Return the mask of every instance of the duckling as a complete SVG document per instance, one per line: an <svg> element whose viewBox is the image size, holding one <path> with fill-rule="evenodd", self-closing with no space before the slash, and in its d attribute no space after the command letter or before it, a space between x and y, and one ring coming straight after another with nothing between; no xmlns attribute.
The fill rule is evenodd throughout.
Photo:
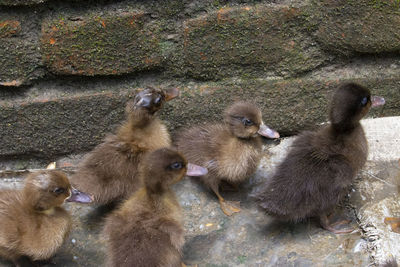
<svg viewBox="0 0 400 267"><path fill-rule="evenodd" d="M225 201L218 191L222 180L235 185L244 181L255 172L261 158L262 146L262 141L261 136L265 136L271 138L279 138L279 134L268 127L263 123L260 109L251 103L245 102L237 102L225 110L224 115L225 124L208 124L201 126L196 126L183 131L178 135L176 143L178 150L182 152L189 161L207 168L209 172L207 175L200 177L201 181L210 189L215 193L219 200L222 211L229 216L236 212L240 212L240 208L232 202Z"/></svg>
<svg viewBox="0 0 400 267"><path fill-rule="evenodd" d="M396 259L393 257L391 257L391 258L387 260L387 261L380 265L378 266L381 267L398 267L398 265Z"/></svg>
<svg viewBox="0 0 400 267"><path fill-rule="evenodd" d="M88 203L92 200L89 196L72 188L65 174L59 171L52 170L50 171L40 171L30 174L25 180L24 188L21 190L0 190L0 256L11 261L17 266L28 263L32 265L32 261L47 260L54 255L69 233L71 226L71 218L67 211L60 206L66 201L71 201L84 203Z"/></svg>
<svg viewBox="0 0 400 267"><path fill-rule="evenodd" d="M371 107L381 105L386 101L381 97L372 97L368 89L356 83L344 83L334 93L329 113L330 123L316 131L306 131L300 134L294 141L286 157L277 168L272 178L256 188L253 194L259 204L267 213L280 219L295 222L311 217L318 217L323 228L336 233L344 233L353 231L345 221L329 222L328 216L348 191L351 184L357 173L365 164L368 153L368 144L362 127L359 120L367 114Z"/></svg>
<svg viewBox="0 0 400 267"><path fill-rule="evenodd" d="M170 186L182 179L185 175L196 176L207 174L207 169L188 163L184 157L176 151L169 148L162 148L147 154L140 167L140 175L145 185L137 191L106 219L103 235L107 243L107 266L134 266L139 267L156 266L181 266L181 250L184 243L184 232L180 207Z"/></svg>
<svg viewBox="0 0 400 267"><path fill-rule="evenodd" d="M71 178L72 184L78 189L91 194L94 198L94 203L102 205L117 202L128 197L141 186L140 182L137 176L138 170L138 166L143 156L148 152L171 144L170 136L166 127L154 114L161 109L163 103L176 97L179 93L178 89L162 90L149 87L136 94L134 100L129 102L126 107L127 119L117 130L116 134L112 134L106 137L103 143L99 144L94 150L87 154L79 166L77 171Z"/></svg>

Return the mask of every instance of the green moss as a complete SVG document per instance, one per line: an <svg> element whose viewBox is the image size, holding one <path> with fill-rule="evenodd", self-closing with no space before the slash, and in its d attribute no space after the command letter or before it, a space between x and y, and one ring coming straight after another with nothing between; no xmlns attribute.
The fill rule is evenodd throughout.
<svg viewBox="0 0 400 267"><path fill-rule="evenodd" d="M129 72L137 70L146 69L159 65L161 61L161 49L159 43L159 29L145 25L144 17L142 13L133 13L118 17L111 15L97 16L99 15L89 15L79 22L68 21L63 23L59 21L55 21L48 23L45 31L43 46L47 63L53 71L63 73L77 74L76 73L93 75L94 74L117 74ZM53 25L57 25L58 30L53 30ZM54 44L50 44L49 40L53 40Z"/></svg>
<svg viewBox="0 0 400 267"><path fill-rule="evenodd" d="M237 256L237 260L239 263L240 264L244 264L247 260L247 256L242 255L238 255L240 256Z"/></svg>

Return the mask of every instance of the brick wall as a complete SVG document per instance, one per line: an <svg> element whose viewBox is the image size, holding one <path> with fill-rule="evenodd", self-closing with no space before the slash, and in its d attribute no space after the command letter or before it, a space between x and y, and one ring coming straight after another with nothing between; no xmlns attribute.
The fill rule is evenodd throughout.
<svg viewBox="0 0 400 267"><path fill-rule="evenodd" d="M124 103L137 89L150 85L165 88L175 86L182 90L181 97L167 105L161 115L173 132L183 126L207 120L220 120L221 111L234 100L243 99L256 101L264 111L264 121L285 135L292 134L326 120L327 101L332 90L342 81L355 80L371 88L373 93L386 96L387 106L373 112L371 116L387 116L400 115L400 10L398 1L341 0L275 1L171 0L159 1L7 0L0 0L0 159L27 156L46 158L89 150L95 145L124 118Z"/></svg>

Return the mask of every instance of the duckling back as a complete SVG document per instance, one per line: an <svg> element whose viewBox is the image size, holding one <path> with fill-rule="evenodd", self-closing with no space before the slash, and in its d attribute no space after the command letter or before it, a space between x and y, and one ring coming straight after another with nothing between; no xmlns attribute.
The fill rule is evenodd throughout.
<svg viewBox="0 0 400 267"><path fill-rule="evenodd" d="M44 260L48 259L55 254L64 241L71 228L71 217L62 207L54 207L50 209L39 212L35 212L31 208L27 206L23 192L15 190L2 190L0 194L0 256L7 259L15 262L20 256L27 256L33 260Z"/></svg>
<svg viewBox="0 0 400 267"><path fill-rule="evenodd" d="M107 266L161 266L181 266L181 249L184 243L184 230L182 226L180 207L173 195L166 196L160 205L157 209L142 199L146 199L145 193L141 189L125 203L122 208L107 218L105 228L103 232L107 239L108 248L107 259Z"/></svg>

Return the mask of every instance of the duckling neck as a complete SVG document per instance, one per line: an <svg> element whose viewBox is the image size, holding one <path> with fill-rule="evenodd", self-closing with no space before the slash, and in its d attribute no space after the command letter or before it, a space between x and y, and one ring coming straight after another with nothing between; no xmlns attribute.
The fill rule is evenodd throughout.
<svg viewBox="0 0 400 267"><path fill-rule="evenodd" d="M56 212L57 207L46 207L39 202L35 203L36 202L31 202L31 200L27 199L26 198L23 202L24 205L26 210L30 213L35 214L40 214L50 216L55 214Z"/></svg>
<svg viewBox="0 0 400 267"><path fill-rule="evenodd" d="M154 209L158 210L165 211L165 207L170 201L175 199L174 195L171 189L167 188L166 188L161 191L151 191L147 189L146 190L147 199Z"/></svg>
<svg viewBox="0 0 400 267"><path fill-rule="evenodd" d="M154 120L153 118L149 117L138 118L133 116L130 116L126 122L119 128L117 132L117 136L121 139L128 142L135 138L135 133L139 133L146 130L148 128L153 124Z"/></svg>
<svg viewBox="0 0 400 267"><path fill-rule="evenodd" d="M330 126L331 131L333 135L338 136L351 134L353 132L358 128L362 126L361 125L359 121L355 122L350 122L332 123Z"/></svg>
<svg viewBox="0 0 400 267"><path fill-rule="evenodd" d="M154 114L153 114L146 110L142 109L134 109L128 116L127 120L129 125L130 124L133 127L138 128L142 127L146 127L147 124L151 122Z"/></svg>

